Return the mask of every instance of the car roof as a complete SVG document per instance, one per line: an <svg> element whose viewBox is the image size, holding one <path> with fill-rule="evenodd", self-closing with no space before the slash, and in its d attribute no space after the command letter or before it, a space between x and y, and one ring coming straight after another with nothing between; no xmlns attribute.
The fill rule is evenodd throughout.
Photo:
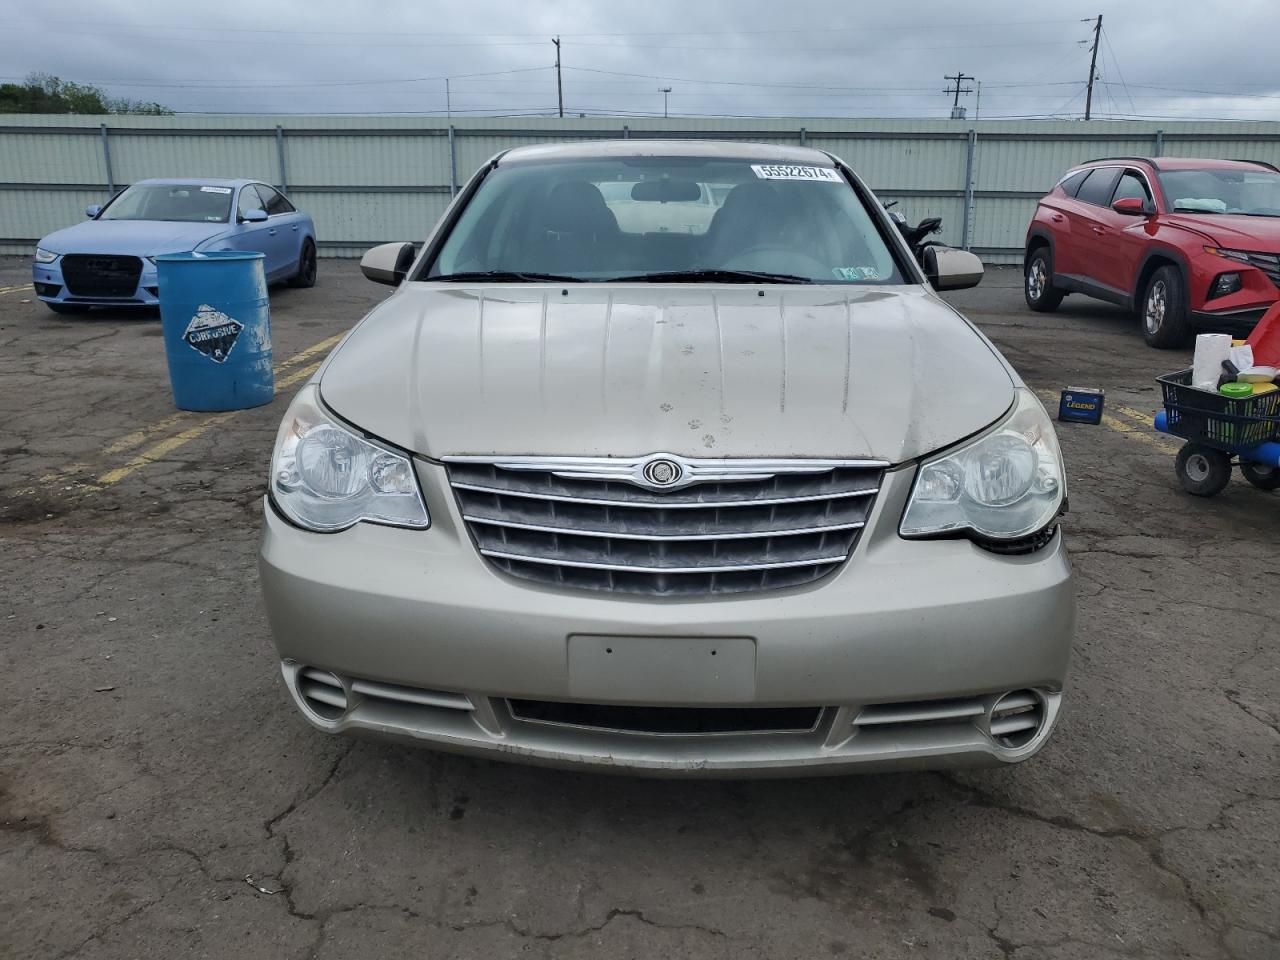
<svg viewBox="0 0 1280 960"><path fill-rule="evenodd" d="M500 156L499 164L635 157L682 157L745 160L760 163L785 163L834 168L835 162L828 154L812 148L723 140L671 139L618 139L544 144L516 147Z"/></svg>
<svg viewBox="0 0 1280 960"><path fill-rule="evenodd" d="M220 178L186 177L169 177L165 178L150 178L135 182L141 184L190 184L229 187L237 187L252 183L261 182L256 180L241 178L236 179Z"/></svg>
<svg viewBox="0 0 1280 960"><path fill-rule="evenodd" d="M1161 157L1155 158L1135 156L1122 156L1093 159L1071 169L1082 169L1094 166L1112 166L1133 163L1143 163L1159 171L1182 170L1237 169L1256 171L1260 169L1275 170L1273 166L1265 161L1175 157Z"/></svg>

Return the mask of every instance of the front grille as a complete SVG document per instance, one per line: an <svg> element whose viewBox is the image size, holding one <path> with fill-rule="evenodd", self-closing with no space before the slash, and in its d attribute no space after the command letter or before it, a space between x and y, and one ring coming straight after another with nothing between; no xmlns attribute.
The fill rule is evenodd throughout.
<svg viewBox="0 0 1280 960"><path fill-rule="evenodd" d="M718 707L710 708L623 706L606 704L574 703L511 699L508 704L513 716L520 719L610 731L678 735L695 735L737 733L796 733L812 731L817 725L822 712L820 707L757 708L743 707Z"/></svg>
<svg viewBox="0 0 1280 960"><path fill-rule="evenodd" d="M62 257L61 267L65 284L72 295L84 297L111 297L116 298L133 297L137 288L142 269L141 258L130 256L69 254Z"/></svg>
<svg viewBox="0 0 1280 960"><path fill-rule="evenodd" d="M471 534L482 554L499 569L517 577L557 586L659 596L722 594L804 585L829 574L848 558L868 517L883 475L883 463L832 466L832 461L766 461L750 473L747 461L720 461L750 479L697 481L668 491L652 490L617 478L618 470L593 462L601 477L584 476L581 468L559 470L551 463L480 462L473 458L455 458L447 463L450 481ZM683 461L690 476L725 476L726 470L709 461Z"/></svg>
<svg viewBox="0 0 1280 960"><path fill-rule="evenodd" d="M1245 256L1245 262L1265 273L1275 286L1280 287L1280 255L1273 253L1242 251Z"/></svg>

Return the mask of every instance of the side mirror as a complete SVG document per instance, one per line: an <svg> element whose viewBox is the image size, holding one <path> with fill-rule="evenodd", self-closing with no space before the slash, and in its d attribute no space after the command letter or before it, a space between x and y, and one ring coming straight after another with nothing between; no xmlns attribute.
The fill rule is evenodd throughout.
<svg viewBox="0 0 1280 960"><path fill-rule="evenodd" d="M239 217L239 221L253 223L264 222L268 219L268 215L266 211L262 209L253 209L246 212Z"/></svg>
<svg viewBox="0 0 1280 960"><path fill-rule="evenodd" d="M401 283L410 269L417 254L416 246L407 242L393 242L379 245L367 251L361 259L360 268L365 277L374 282L395 286Z"/></svg>
<svg viewBox="0 0 1280 960"><path fill-rule="evenodd" d="M984 267L981 260L970 252L942 246L925 246L923 256L923 267L931 285L938 291L963 289L978 286L984 275Z"/></svg>
<svg viewBox="0 0 1280 960"><path fill-rule="evenodd" d="M1148 201L1136 198L1122 198L1115 201L1112 205L1112 209L1118 213L1131 216L1145 216L1155 212L1152 204Z"/></svg>
<svg viewBox="0 0 1280 960"><path fill-rule="evenodd" d="M85 216L88 218L96 218L103 208L102 205L91 205L85 208Z"/></svg>

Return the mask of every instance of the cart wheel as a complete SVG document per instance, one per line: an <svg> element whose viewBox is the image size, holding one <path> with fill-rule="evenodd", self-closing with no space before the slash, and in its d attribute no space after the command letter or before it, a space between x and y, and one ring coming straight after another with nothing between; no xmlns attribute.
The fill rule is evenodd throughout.
<svg viewBox="0 0 1280 960"><path fill-rule="evenodd" d="M1246 479L1257 488L1270 491L1280 488L1280 469L1255 462L1241 462L1240 467L1241 472Z"/></svg>
<svg viewBox="0 0 1280 960"><path fill-rule="evenodd" d="M1213 496L1222 491L1229 483L1231 474L1231 461L1227 454L1214 448L1196 443L1187 443L1179 451L1176 458L1175 469L1181 485L1190 494L1203 497Z"/></svg>

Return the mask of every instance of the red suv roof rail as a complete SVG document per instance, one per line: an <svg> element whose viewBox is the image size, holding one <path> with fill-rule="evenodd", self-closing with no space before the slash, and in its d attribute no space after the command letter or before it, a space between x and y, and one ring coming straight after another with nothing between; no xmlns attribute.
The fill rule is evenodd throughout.
<svg viewBox="0 0 1280 960"><path fill-rule="evenodd" d="M1158 164L1154 158L1135 156L1114 156L1091 159L1083 162L1084 164L1111 161L1134 161L1146 163L1155 169L1160 169Z"/></svg>
<svg viewBox="0 0 1280 960"><path fill-rule="evenodd" d="M1280 169L1276 165L1266 161L1251 159L1233 159L1229 162L1247 163L1256 165L1275 172L1280 172Z"/></svg>

